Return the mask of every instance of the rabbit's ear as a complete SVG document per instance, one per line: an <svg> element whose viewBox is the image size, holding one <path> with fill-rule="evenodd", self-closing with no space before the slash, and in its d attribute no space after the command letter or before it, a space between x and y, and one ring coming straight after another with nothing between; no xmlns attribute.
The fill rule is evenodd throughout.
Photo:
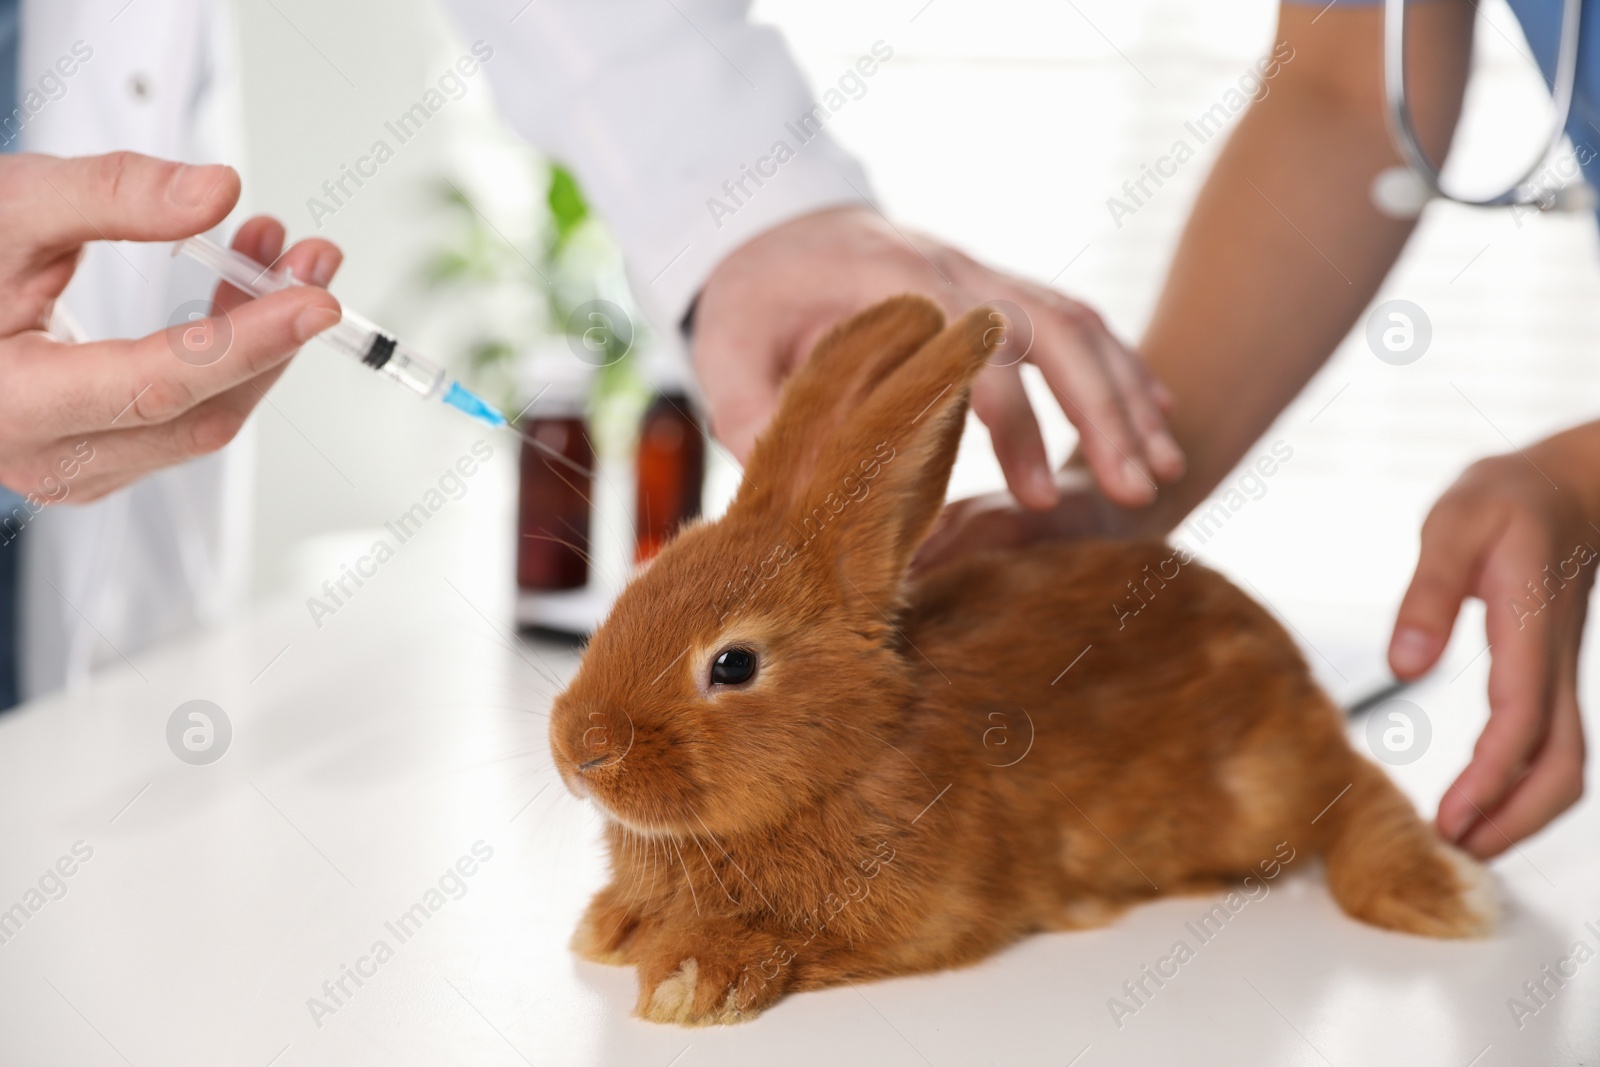
<svg viewBox="0 0 1600 1067"><path fill-rule="evenodd" d="M896 599L909 562L941 508L964 425L971 382L1005 334L1000 318L989 307L979 307L949 326L887 372L853 410L845 424L823 444L814 473L798 506L789 511L791 529L803 539L802 551L821 551L841 575L840 590L847 599L853 597L850 586L876 608L887 610Z"/></svg>
<svg viewBox="0 0 1600 1067"><path fill-rule="evenodd" d="M756 443L733 509L748 513L774 515L787 512L799 502L804 488L813 478L822 449L850 421L877 384L940 331L945 319L938 307L922 297L907 295L886 300L835 326L785 385L778 411Z"/></svg>

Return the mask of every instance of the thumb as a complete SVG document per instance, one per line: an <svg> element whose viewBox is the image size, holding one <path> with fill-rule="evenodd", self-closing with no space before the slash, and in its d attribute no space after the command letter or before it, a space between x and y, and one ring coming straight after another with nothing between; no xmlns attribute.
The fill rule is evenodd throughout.
<svg viewBox="0 0 1600 1067"><path fill-rule="evenodd" d="M1435 664L1447 644L1463 600L1470 594L1479 564L1491 532L1483 528L1482 510L1477 519L1441 501L1431 512L1422 529L1420 553L1416 569L1398 611L1389 649L1390 665L1397 677L1408 680L1421 675Z"/></svg>
<svg viewBox="0 0 1600 1067"><path fill-rule="evenodd" d="M17 156L5 171L7 231L25 247L44 252L70 249L95 240L169 241L207 231L225 218L240 197L240 177L231 167L220 165L186 165L129 152L118 152L100 156L67 158L39 155Z"/></svg>

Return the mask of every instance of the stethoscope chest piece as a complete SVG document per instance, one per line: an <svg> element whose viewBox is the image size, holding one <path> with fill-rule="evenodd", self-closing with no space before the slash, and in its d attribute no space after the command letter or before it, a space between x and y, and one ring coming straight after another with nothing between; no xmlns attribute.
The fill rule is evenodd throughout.
<svg viewBox="0 0 1600 1067"><path fill-rule="evenodd" d="M1374 178L1370 190L1370 199L1376 209L1387 217L1400 220L1417 219L1430 201L1440 199L1463 202L1431 188L1424 178L1408 166L1397 165L1383 170ZM1514 197L1502 205L1485 205L1466 202L1471 206L1506 206L1517 212L1589 213L1600 207L1600 196L1590 182L1580 180L1549 188L1523 187L1515 190Z"/></svg>
<svg viewBox="0 0 1600 1067"><path fill-rule="evenodd" d="M1409 220L1419 217L1423 209L1434 197L1434 192L1417 172L1403 164L1384 169L1374 178L1370 191L1370 196L1373 204L1381 214L1394 219Z"/></svg>

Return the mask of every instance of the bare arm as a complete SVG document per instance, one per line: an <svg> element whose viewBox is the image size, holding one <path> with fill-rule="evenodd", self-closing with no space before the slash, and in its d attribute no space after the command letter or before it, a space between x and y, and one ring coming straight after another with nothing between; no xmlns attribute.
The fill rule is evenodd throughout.
<svg viewBox="0 0 1600 1067"><path fill-rule="evenodd" d="M1352 327L1398 256L1414 226L1382 216L1370 203L1370 187L1375 175L1398 162L1385 127L1381 66L1381 7L1319 9L1286 4L1281 10L1278 39L1293 49L1292 58L1242 118L1197 199L1141 350L1176 398L1171 422L1190 463L1185 478L1167 487L1153 513L1130 516L1151 533L1171 529L1214 488L1318 369ZM1456 124L1470 61L1473 8L1458 0L1412 5L1408 15L1413 109L1424 144L1433 159L1442 159Z"/></svg>
<svg viewBox="0 0 1600 1067"><path fill-rule="evenodd" d="M1182 477L1165 483L1149 507L1129 508L1111 504L1084 473L1084 456L1075 453L1058 477L1061 501L1048 511L1032 511L1000 493L955 502L918 554L924 568L972 549L1098 534L1164 536L1209 494L1323 363L1352 326L1403 248L1414 225L1383 217L1370 204L1374 176L1399 162L1386 133L1381 74L1381 8L1282 6L1277 40L1278 72L1237 123L1193 207L1140 353L1174 398L1167 420L1188 463ZM1473 8L1464 0L1412 4L1408 18L1413 116L1432 159L1443 158L1458 116L1470 62Z"/></svg>
<svg viewBox="0 0 1600 1067"><path fill-rule="evenodd" d="M1412 226L1379 216L1367 199L1373 176L1396 161L1383 124L1379 9L1328 9L1319 19L1310 8L1283 7L1279 35L1297 51L1267 96L1244 117L1197 201L1145 342L1144 353L1178 398L1171 422L1191 462L1185 479L1165 488L1153 520L1164 533L1215 487L1348 332L1402 249ZM1600 423L1589 423L1514 453L1477 462L1436 504L1423 528L1417 569L1399 612L1389 658L1397 676L1414 679L1439 661L1465 598L1483 600L1491 655L1488 689L1491 714L1473 756L1439 803L1439 832L1478 857L1494 856L1551 821L1578 800L1584 786L1584 741L1578 697L1577 664L1597 553L1600 494L1593 471L1600 452ZM1456 0L1412 6L1412 94L1418 127L1432 158L1441 159L1458 116L1470 55L1473 8ZM1556 574L1534 597L1530 578Z"/></svg>

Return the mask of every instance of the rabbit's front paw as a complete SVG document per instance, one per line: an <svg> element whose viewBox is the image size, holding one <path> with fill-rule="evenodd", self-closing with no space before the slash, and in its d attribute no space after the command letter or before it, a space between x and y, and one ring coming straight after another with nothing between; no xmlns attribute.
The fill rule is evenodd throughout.
<svg viewBox="0 0 1600 1067"><path fill-rule="evenodd" d="M642 1018L657 1022L694 1026L742 1022L754 1017L782 996L786 985L788 959L780 946L767 953L744 951L752 947L741 938L737 947L706 937L691 953L682 949L660 953L639 962L640 993L636 1013Z"/></svg>
<svg viewBox="0 0 1600 1067"><path fill-rule="evenodd" d="M580 957L590 961L609 964L624 964L630 961L626 950L640 922L639 916L631 915L618 899L619 895L615 885L608 885L591 900L572 936L570 947Z"/></svg>

